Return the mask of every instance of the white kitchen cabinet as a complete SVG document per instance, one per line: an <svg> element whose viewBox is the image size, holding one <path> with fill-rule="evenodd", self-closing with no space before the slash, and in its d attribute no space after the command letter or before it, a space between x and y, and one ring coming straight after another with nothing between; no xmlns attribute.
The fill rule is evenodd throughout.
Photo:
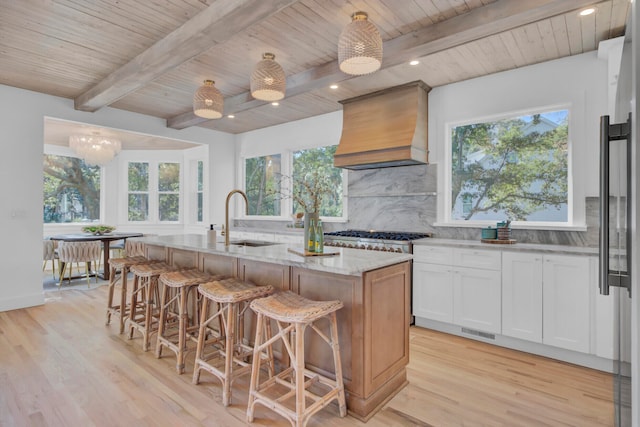
<svg viewBox="0 0 640 427"><path fill-rule="evenodd" d="M433 246L421 246L415 245L413 249L414 256L413 271L412 314L417 317L449 323L453 323L453 298L452 275L452 248Z"/></svg>
<svg viewBox="0 0 640 427"><path fill-rule="evenodd" d="M414 262L413 267L413 314L416 316L448 323L453 323L452 266L425 263L421 262Z"/></svg>
<svg viewBox="0 0 640 427"><path fill-rule="evenodd" d="M568 349L588 353L590 350L590 278L589 257L562 255L545 255L543 265L543 343Z"/></svg>
<svg viewBox="0 0 640 427"><path fill-rule="evenodd" d="M414 262L447 265L452 265L453 252L453 248L449 247L415 245L413 246Z"/></svg>
<svg viewBox="0 0 640 427"><path fill-rule="evenodd" d="M485 270L474 268L455 267L453 271L453 281L454 323L466 327L486 332L501 334L501 282L500 271L494 270Z"/></svg>
<svg viewBox="0 0 640 427"><path fill-rule="evenodd" d="M541 343L543 339L543 321L542 317L543 309L543 258L542 254L527 252L502 252L502 334L508 336L535 342Z"/></svg>
<svg viewBox="0 0 640 427"><path fill-rule="evenodd" d="M484 250L429 246L414 246L413 305L413 314L421 318L456 324L485 332L500 333L501 326L500 287L500 252Z"/></svg>

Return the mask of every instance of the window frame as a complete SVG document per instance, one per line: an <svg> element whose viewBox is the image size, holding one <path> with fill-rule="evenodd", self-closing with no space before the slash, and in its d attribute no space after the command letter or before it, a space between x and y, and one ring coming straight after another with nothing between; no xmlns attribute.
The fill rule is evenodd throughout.
<svg viewBox="0 0 640 427"><path fill-rule="evenodd" d="M136 224L149 222L149 218L151 217L151 202L152 198L151 193L151 164L145 161L128 161L125 163L126 167L126 186L127 190L126 205L126 214L127 222ZM129 173L129 166L133 163L147 164L148 181L147 179L147 190L145 191L137 190L133 191L129 189L129 179L128 181ZM133 221L129 219L129 198L132 194L135 195L147 195L147 221Z"/></svg>
<svg viewBox="0 0 640 427"><path fill-rule="evenodd" d="M185 170L187 162L181 154L167 151L168 155L161 152L152 153L139 151L133 152L121 153L119 161L120 176L122 177L121 186L121 195L120 202L123 209L119 209L119 223L129 225L173 225L184 224L185 212ZM129 210L128 197L129 193L128 186L128 173L129 163L149 163L149 218L145 221L130 221L128 216ZM176 163L180 165L179 181L180 191L178 192L179 198L179 213L177 221L160 221L159 216L159 177L158 169L160 163Z"/></svg>
<svg viewBox="0 0 640 427"><path fill-rule="evenodd" d="M335 145L338 144L320 144L322 145L293 147L279 150L271 150L274 152L254 153L247 154L239 157L240 170L239 179L241 184L240 188L246 191L246 160L252 158L279 154L281 157L281 174L285 176L292 176L293 168L293 154L297 151L306 150ZM292 214L288 214L293 211L293 202L291 198L286 197L280 199L280 209L281 215L277 216L249 215L245 214L244 208L235 211L238 212L237 219L245 220L292 221ZM322 222L346 222L348 218L348 171L344 168L342 171L343 191L342 198L342 216L338 217L329 217L321 216ZM288 184L284 181L281 191L288 192Z"/></svg>
<svg viewBox="0 0 640 427"><path fill-rule="evenodd" d="M184 180L182 179L184 166L184 161L168 161L164 160L157 162L156 167L157 180L156 183L156 194L157 198L156 202L157 206L157 219L158 223L163 224L169 223L171 224L180 223L183 216L184 209L182 196L183 190ZM179 166L178 183L178 191L160 190L160 164L175 164ZM160 220L160 200L162 195L178 195L178 220L169 221L169 220Z"/></svg>
<svg viewBox="0 0 640 427"><path fill-rule="evenodd" d="M511 226L514 228L540 230L560 230L583 231L587 228L583 222L576 219L577 198L585 195L577 193L576 183L574 149L573 137L576 125L574 109L572 103L562 103L533 107L520 110L511 110L489 115L478 116L461 120L449 121L444 123L444 137L443 170L439 174L441 178L442 186L439 190L443 196L441 205L438 210L438 221L433 225L448 227L469 227L473 228L495 226L496 221L490 220L453 220L451 213L452 147L452 129L458 126L495 121L553 111L568 110L567 163L567 222L553 221L512 221Z"/></svg>

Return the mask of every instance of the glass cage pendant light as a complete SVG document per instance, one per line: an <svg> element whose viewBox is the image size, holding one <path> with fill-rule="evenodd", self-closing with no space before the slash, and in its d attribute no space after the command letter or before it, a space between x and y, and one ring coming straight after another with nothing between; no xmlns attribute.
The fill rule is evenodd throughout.
<svg viewBox="0 0 640 427"><path fill-rule="evenodd" d="M338 47L338 58L340 70L347 74L354 75L365 75L376 71L381 67L383 48L382 39L376 27L368 19L368 14L360 11L352 14L352 22L347 25L343 30L339 38Z"/></svg>
<svg viewBox="0 0 640 427"><path fill-rule="evenodd" d="M257 63L252 73L250 81L250 87L252 96L256 99L266 101L277 101L285 98L286 82L286 78L284 70L275 60L275 55L267 52L263 54L263 59Z"/></svg>
<svg viewBox="0 0 640 427"><path fill-rule="evenodd" d="M203 85L198 88L194 95L193 102L193 110L195 115L207 119L217 119L222 117L224 100L220 91L214 86L215 82L212 80L205 80Z"/></svg>

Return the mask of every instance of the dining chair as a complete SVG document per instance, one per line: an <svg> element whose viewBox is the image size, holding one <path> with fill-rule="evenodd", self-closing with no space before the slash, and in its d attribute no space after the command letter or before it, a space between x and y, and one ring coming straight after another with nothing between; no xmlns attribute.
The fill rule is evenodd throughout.
<svg viewBox="0 0 640 427"><path fill-rule="evenodd" d="M58 256L61 263L60 270L60 276L59 287L61 286L64 279L65 272L69 269L68 282L71 283L72 269L72 262L78 263L85 262L85 274L88 286L90 286L89 274L91 269L91 263L94 263L94 267L97 266L101 253L102 244L98 241L72 242L60 241L58 244ZM96 279L97 284L97 274Z"/></svg>
<svg viewBox="0 0 640 427"><path fill-rule="evenodd" d="M48 261L51 261L52 267L52 271L53 279L55 279L56 269L56 262L58 261L58 257L56 247L56 241L47 238L43 238L43 265L42 270L45 271Z"/></svg>

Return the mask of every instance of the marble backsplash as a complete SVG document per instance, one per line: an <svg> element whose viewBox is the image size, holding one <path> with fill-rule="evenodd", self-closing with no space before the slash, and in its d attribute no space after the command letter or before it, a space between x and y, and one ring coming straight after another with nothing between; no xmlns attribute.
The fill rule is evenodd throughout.
<svg viewBox="0 0 640 427"><path fill-rule="evenodd" d="M349 217L348 228L381 229L387 230L427 232L433 233L433 237L470 240L478 240L481 233L481 228L459 227L433 227L437 219L437 165L417 165L411 166L355 171L349 171ZM598 246L599 210L597 197L586 198L586 209L587 231L528 230L512 229L512 238L522 242L542 244L553 244L577 246Z"/></svg>
<svg viewBox="0 0 640 427"><path fill-rule="evenodd" d="M437 165L417 165L353 171L348 171L348 211L349 219L347 223L324 222L325 232L343 229L374 229L390 231L402 231L431 232L434 237L470 240L478 240L481 233L481 228L433 226L437 219ZM512 238L521 242L541 244L552 244L578 246L598 246L599 210L598 197L587 197L586 202L586 213L587 231L526 230L512 229ZM288 222L276 221L244 221L236 221L236 226L273 230L284 229Z"/></svg>

